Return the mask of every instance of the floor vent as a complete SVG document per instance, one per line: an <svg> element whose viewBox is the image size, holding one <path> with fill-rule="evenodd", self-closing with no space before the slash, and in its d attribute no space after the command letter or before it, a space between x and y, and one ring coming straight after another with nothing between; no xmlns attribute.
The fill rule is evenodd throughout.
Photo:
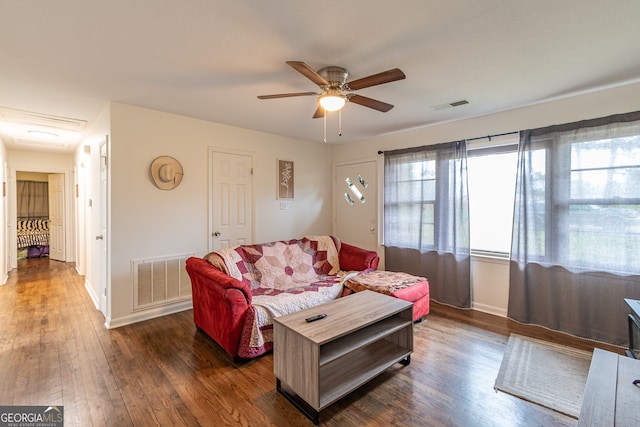
<svg viewBox="0 0 640 427"><path fill-rule="evenodd" d="M190 299L191 295L191 283L185 268L186 259L195 254L184 254L167 257L137 259L131 261L134 295L134 310L140 310Z"/></svg>

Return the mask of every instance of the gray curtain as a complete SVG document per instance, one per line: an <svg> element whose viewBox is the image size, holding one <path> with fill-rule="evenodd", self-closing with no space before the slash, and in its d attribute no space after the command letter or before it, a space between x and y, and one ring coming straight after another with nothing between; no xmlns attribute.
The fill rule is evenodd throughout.
<svg viewBox="0 0 640 427"><path fill-rule="evenodd" d="M49 213L48 192L48 182L30 181L16 180L17 202L17 218L48 218Z"/></svg>
<svg viewBox="0 0 640 427"><path fill-rule="evenodd" d="M629 310L623 299L640 299L640 112L636 112L521 132L520 136L510 271L509 317L523 323L535 324L587 338L619 345L628 345L627 315Z"/></svg>
<svg viewBox="0 0 640 427"><path fill-rule="evenodd" d="M384 189L384 224L385 268L390 271L402 271L429 279L431 298L439 302L468 309L471 305L470 269L469 218L466 140L449 143L385 152Z"/></svg>

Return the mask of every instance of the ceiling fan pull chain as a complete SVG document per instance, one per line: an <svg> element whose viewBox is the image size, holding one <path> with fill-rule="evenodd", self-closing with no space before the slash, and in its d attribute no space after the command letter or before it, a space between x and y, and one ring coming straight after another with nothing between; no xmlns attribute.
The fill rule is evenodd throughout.
<svg viewBox="0 0 640 427"><path fill-rule="evenodd" d="M342 113L341 115L342 109L340 109L339 112L339 131L338 136L342 136Z"/></svg>
<svg viewBox="0 0 640 427"><path fill-rule="evenodd" d="M327 143L326 134L326 128L327 116L327 112L328 111L324 110L324 120L323 118L324 124L324 135L323 139L325 144Z"/></svg>

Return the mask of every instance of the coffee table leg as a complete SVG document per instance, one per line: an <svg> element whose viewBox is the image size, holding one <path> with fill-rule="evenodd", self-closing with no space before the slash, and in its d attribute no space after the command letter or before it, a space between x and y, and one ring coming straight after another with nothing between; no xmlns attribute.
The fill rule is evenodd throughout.
<svg viewBox="0 0 640 427"><path fill-rule="evenodd" d="M316 425L319 425L320 421L319 416L319 412L312 408L308 403L303 400L296 394L288 391L283 387L280 379L276 377L276 388L278 392L282 395L288 400L299 410L307 417Z"/></svg>
<svg viewBox="0 0 640 427"><path fill-rule="evenodd" d="M405 366L408 366L410 364L411 360L411 356L410 355L408 356L398 362Z"/></svg>

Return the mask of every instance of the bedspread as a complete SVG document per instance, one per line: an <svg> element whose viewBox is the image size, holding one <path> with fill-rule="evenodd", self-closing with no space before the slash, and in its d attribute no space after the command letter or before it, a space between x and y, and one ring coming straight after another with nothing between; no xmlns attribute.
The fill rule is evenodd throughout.
<svg viewBox="0 0 640 427"><path fill-rule="evenodd" d="M245 358L254 357L271 349L273 318L281 315L288 314L329 301L338 297L342 289L342 281L336 274L340 271L337 248L330 236L308 236L298 240L282 241L253 245L245 245L219 250L209 261L236 279L244 282L250 287L253 298L243 330L238 355Z"/></svg>
<svg viewBox="0 0 640 427"><path fill-rule="evenodd" d="M17 221L17 243L18 249L26 248L32 246L45 246L49 245L49 220L40 218L22 218Z"/></svg>

